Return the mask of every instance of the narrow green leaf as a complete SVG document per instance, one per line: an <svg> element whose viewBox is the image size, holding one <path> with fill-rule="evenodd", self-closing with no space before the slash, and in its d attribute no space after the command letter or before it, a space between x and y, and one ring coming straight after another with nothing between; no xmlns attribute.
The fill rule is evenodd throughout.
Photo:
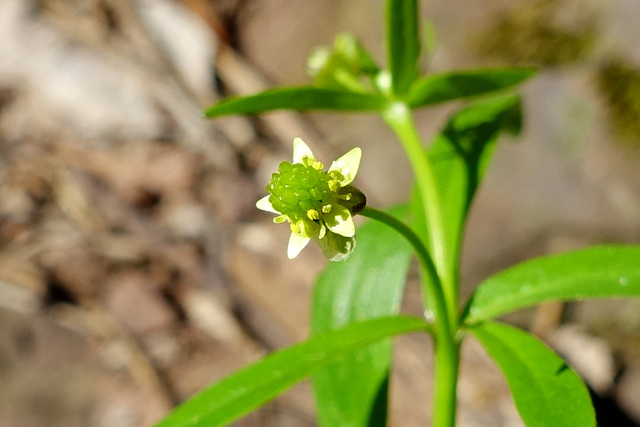
<svg viewBox="0 0 640 427"><path fill-rule="evenodd" d="M416 78L418 74L418 60L420 53L420 43L418 31L418 15L417 0L387 0L386 6L387 28L387 46L389 66L392 77L392 85L394 93L400 96L404 94Z"/></svg>
<svg viewBox="0 0 640 427"><path fill-rule="evenodd" d="M483 94L507 88L517 84L533 76L537 70L533 68L512 68L510 69L494 69L474 70L428 75L414 82L405 97L408 104L413 108L436 104Z"/></svg>
<svg viewBox="0 0 640 427"><path fill-rule="evenodd" d="M521 122L520 96L511 94L491 99L475 102L461 109L452 116L443 130L435 139L431 145L428 154L438 188L443 215L447 220L445 224L447 247L451 249L448 265L456 265L464 225L470 205L492 157L499 134L503 131L518 132ZM415 191L412 197L411 206L416 230L422 237L427 235L425 217L419 192Z"/></svg>
<svg viewBox="0 0 640 427"><path fill-rule="evenodd" d="M573 427L578 426L587 427L596 425L595 413L586 387L578 375L556 354L536 338L519 329L500 323L486 322L472 328L471 332L481 343L503 372L512 394L516 406L525 424L529 427Z"/></svg>
<svg viewBox="0 0 640 427"><path fill-rule="evenodd" d="M367 346L381 339L404 333L429 330L430 325L420 318L402 316L393 316L357 323L340 330L319 334L297 345L278 351L247 367L228 376L185 402L155 427L210 427L226 425L278 395L289 387L329 365L339 360L353 351Z"/></svg>
<svg viewBox="0 0 640 427"><path fill-rule="evenodd" d="M322 333L364 320L398 313L412 251L408 243L392 229L381 223L370 221L357 230L357 247L348 260L342 263L331 263L319 277L316 283L313 307L312 330L316 333ZM353 353L314 376L313 383L316 396L319 424L325 426L363 426L385 425L386 413L387 381L391 363L392 342L385 340ZM405 213L404 209L395 213ZM370 415L375 412L375 419Z"/></svg>
<svg viewBox="0 0 640 427"><path fill-rule="evenodd" d="M551 300L577 300L595 298L607 298L640 296L640 246L619 246L614 245L589 248L564 254L547 256L527 261L512 267L489 278L480 284L470 299L466 312L465 324L471 324Z"/></svg>
<svg viewBox="0 0 640 427"><path fill-rule="evenodd" d="M214 117L233 114L255 114L282 109L303 111L310 110L347 111L376 111L384 109L388 103L386 99L379 95L351 92L343 90L305 86L300 87L279 88L244 97L233 97L227 98L205 110L206 117Z"/></svg>

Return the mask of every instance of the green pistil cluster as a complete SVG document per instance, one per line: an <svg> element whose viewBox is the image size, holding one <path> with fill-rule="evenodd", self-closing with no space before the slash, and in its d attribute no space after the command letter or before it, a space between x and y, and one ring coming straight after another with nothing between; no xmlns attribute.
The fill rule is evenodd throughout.
<svg viewBox="0 0 640 427"><path fill-rule="evenodd" d="M295 258L312 238L318 243L327 259L337 261L346 259L355 247L355 225L352 217L366 205L366 198L357 188L351 185L357 173L362 153L359 147L354 148L333 162L327 172L323 172L323 164L316 159L312 152L302 139L296 137L293 144L293 163L285 162L280 164L277 172L273 174L266 188L269 194L257 201L256 205L259 209L276 214L273 222L280 223L288 222L291 230L287 254L290 259Z"/></svg>
<svg viewBox="0 0 640 427"><path fill-rule="evenodd" d="M274 208L283 215L279 222L289 219L294 224L302 220L318 220L321 214L328 214L331 210L332 199L336 197L336 191L339 186L339 181L344 178L338 171L326 172L322 171L323 165L317 161L292 164L288 162L283 162L279 165L278 172L274 173L266 188L270 194L269 200Z"/></svg>

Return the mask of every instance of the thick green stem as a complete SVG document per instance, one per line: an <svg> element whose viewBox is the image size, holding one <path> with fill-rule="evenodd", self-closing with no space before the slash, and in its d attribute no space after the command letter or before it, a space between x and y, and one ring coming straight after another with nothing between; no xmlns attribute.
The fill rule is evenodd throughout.
<svg viewBox="0 0 640 427"><path fill-rule="evenodd" d="M379 221L391 227L401 234L413 247L417 254L421 264L423 275L423 297L433 311L436 353L435 360L433 415L433 427L451 427L455 426L456 404L456 394L459 360L459 346L455 339L455 329L452 329L445 298L436 267L424 243L409 226L391 215L370 207L365 207L360 213L360 215Z"/></svg>
<svg viewBox="0 0 640 427"><path fill-rule="evenodd" d="M457 400L457 384L460 354L460 345L453 338L444 340L440 339L436 339L435 358L434 390L432 427L455 427Z"/></svg>
<svg viewBox="0 0 640 427"><path fill-rule="evenodd" d="M383 117L389 126L394 130L402 144L413 169L423 205L423 209L427 220L427 227L430 246L433 252L433 258L445 297L451 329L455 326L457 315L458 288L453 266L449 265L453 258L448 258L449 246L445 234L445 229L440 200L432 168L416 129L410 108L401 102L396 102L383 113Z"/></svg>
<svg viewBox="0 0 640 427"><path fill-rule="evenodd" d="M440 198L432 168L415 126L410 108L401 102L396 102L383 113L384 119L397 135L402 144L413 169L420 194L427 223L430 254L421 239L414 235L420 241L420 245L413 244L418 253L423 267L422 284L425 310L432 309L434 317L435 343L435 362L433 416L432 425L436 427L454 427L456 414L456 396L460 351L459 343L456 341L458 292L457 265L450 265L457 262L457 258L449 256L451 251L445 233L445 226ZM424 251L427 255L419 255Z"/></svg>

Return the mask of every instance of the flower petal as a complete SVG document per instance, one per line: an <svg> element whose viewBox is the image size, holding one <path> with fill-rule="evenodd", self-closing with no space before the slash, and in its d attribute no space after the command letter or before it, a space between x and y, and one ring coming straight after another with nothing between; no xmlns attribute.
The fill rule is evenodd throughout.
<svg viewBox="0 0 640 427"><path fill-rule="evenodd" d="M292 232L288 244L287 255L290 260L296 257L308 243L310 240L310 238L303 236L297 234Z"/></svg>
<svg viewBox="0 0 640 427"><path fill-rule="evenodd" d="M301 138L296 137L293 142L293 163L303 163L304 158L309 158L314 162L315 158L311 150Z"/></svg>
<svg viewBox="0 0 640 427"><path fill-rule="evenodd" d="M339 172L343 175L344 179L340 182L340 186L344 186L350 184L354 180L359 168L362 154L362 150L358 147L357 146L333 162L328 172L334 171L334 170Z"/></svg>
<svg viewBox="0 0 640 427"><path fill-rule="evenodd" d="M345 207L336 203L332 208L331 212L323 217L325 223L331 232L338 234L345 237L353 237L355 234L355 226L350 211Z"/></svg>
<svg viewBox="0 0 640 427"><path fill-rule="evenodd" d="M261 210L272 213L277 214L281 214L277 210L276 211L269 200L270 195L267 195L256 202L256 207Z"/></svg>

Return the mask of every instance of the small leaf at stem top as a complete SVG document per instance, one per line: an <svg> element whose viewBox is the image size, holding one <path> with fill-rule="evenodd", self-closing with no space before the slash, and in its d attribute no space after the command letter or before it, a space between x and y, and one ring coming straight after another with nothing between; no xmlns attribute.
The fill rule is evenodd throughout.
<svg viewBox="0 0 640 427"><path fill-rule="evenodd" d="M420 53L420 43L418 25L418 13L417 0L387 0L386 6L387 28L387 47L389 66L392 77L392 86L394 94L401 96L406 92L418 75L418 61Z"/></svg>

